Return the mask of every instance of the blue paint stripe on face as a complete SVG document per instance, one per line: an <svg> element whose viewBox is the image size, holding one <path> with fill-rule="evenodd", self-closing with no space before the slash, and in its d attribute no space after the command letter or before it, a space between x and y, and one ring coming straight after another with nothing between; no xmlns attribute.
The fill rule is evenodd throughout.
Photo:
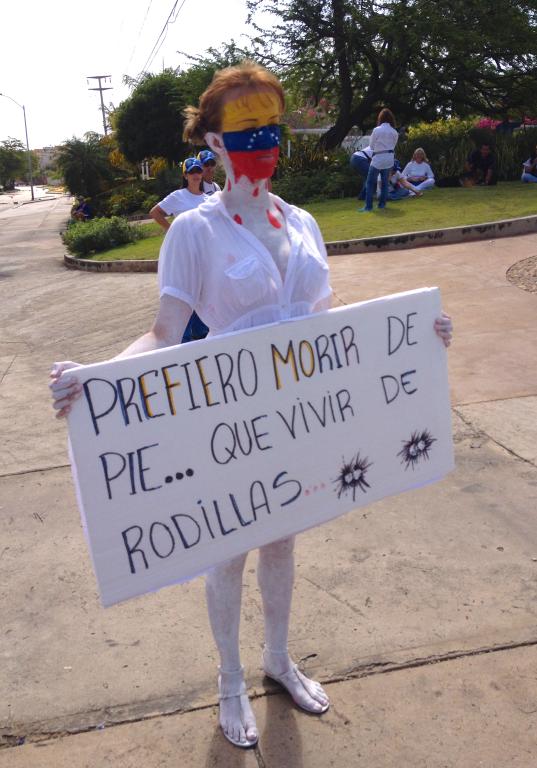
<svg viewBox="0 0 537 768"><path fill-rule="evenodd" d="M229 152L242 152L255 151L274 148L280 146L281 138L281 133L278 125L271 125L255 129L251 129L243 131L223 132L223 140L225 149Z"/></svg>

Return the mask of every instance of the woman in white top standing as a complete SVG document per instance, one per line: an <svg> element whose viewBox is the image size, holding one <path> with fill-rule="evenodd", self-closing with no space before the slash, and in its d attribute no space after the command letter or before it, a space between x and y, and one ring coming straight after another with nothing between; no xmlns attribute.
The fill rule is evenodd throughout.
<svg viewBox="0 0 537 768"><path fill-rule="evenodd" d="M224 191L215 193L203 205L177 218L166 236L159 260L160 307L152 329L119 354L117 359L178 344L191 311L195 308L211 328L211 337L325 310L332 306L326 250L319 228L309 213L286 203L268 192L268 182L278 161L280 138L279 119L286 109L283 88L274 75L252 61L243 61L241 65L218 72L196 108L188 107L184 139L196 143L206 143L220 159L227 173ZM258 738L255 718L248 699L238 644L245 553L207 573L206 590L210 622L220 656L220 723L227 739L241 748L255 746ZM294 576L294 535L259 548L258 580L262 601L266 643L261 662L264 673L283 684L298 705L310 713L321 715L328 709L328 697L319 684L305 677L291 660L287 645ZM71 361L53 365L51 388L59 418L68 415L72 401L83 394ZM451 325L447 317L436 320L435 330L449 346Z"/></svg>
<svg viewBox="0 0 537 768"><path fill-rule="evenodd" d="M183 164L183 188L172 192L151 210L150 214L158 224L167 231L171 226L166 217L173 214L174 219L181 214L194 209L209 198L204 191L205 181L203 177L204 171L202 162L199 158L187 158ZM181 343L187 343L204 338L210 330L201 320L194 310L185 329ZM216 161L213 162L216 168Z"/></svg>
<svg viewBox="0 0 537 768"><path fill-rule="evenodd" d="M173 192L152 208L150 214L155 221L167 231L171 225L165 217L172 215L176 217L180 214L196 208L208 198L203 189L203 166L198 158L189 158L183 162L183 188Z"/></svg>
<svg viewBox="0 0 537 768"><path fill-rule="evenodd" d="M366 191L366 200L365 207L359 211L373 211L373 199L379 174L381 178L381 193L377 208L385 209L389 188L388 182L390 172L394 162L394 152L398 139L395 120L390 110L385 108L380 113L378 117L377 126L373 131L370 139L369 148L373 153L368 175L365 183Z"/></svg>
<svg viewBox="0 0 537 768"><path fill-rule="evenodd" d="M402 173L404 179L411 184L416 189L421 191L431 189L435 183L434 174L426 157L425 152L422 148L417 148L414 153L411 161L405 167Z"/></svg>

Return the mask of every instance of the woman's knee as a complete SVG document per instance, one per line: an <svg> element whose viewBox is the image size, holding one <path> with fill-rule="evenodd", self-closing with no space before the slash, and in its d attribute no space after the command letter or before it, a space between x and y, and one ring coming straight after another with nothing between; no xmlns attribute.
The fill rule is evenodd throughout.
<svg viewBox="0 0 537 768"><path fill-rule="evenodd" d="M247 553L236 557L231 560L220 565L210 571L207 575L209 581L225 579L225 578L234 576L243 572L247 556Z"/></svg>

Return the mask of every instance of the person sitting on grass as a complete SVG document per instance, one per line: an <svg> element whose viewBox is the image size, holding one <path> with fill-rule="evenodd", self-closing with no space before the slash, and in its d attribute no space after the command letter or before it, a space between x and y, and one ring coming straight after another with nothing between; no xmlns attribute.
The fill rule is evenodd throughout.
<svg viewBox="0 0 537 768"><path fill-rule="evenodd" d="M80 221L87 221L93 218L93 216L89 207L82 196L77 197L78 204L72 213L72 219Z"/></svg>
<svg viewBox="0 0 537 768"><path fill-rule="evenodd" d="M530 157L526 160L521 178L522 183L537 182L537 148L534 149Z"/></svg>
<svg viewBox="0 0 537 768"><path fill-rule="evenodd" d="M389 189L387 199L393 201L399 200L409 196L421 196L424 194L406 180L401 172L400 164L396 159L393 166L390 171L388 183ZM377 193L377 198L380 199L381 195L381 184L379 179Z"/></svg>
<svg viewBox="0 0 537 768"><path fill-rule="evenodd" d="M495 172L495 159L491 151L490 145L484 141L481 146L468 156L466 163L466 173L461 174L460 180L461 186L491 186L497 184L497 178Z"/></svg>
<svg viewBox="0 0 537 768"><path fill-rule="evenodd" d="M421 148L415 150L410 162L405 167L402 173L404 180L410 183L416 189L421 191L431 189L435 183L434 174L426 157L425 151Z"/></svg>

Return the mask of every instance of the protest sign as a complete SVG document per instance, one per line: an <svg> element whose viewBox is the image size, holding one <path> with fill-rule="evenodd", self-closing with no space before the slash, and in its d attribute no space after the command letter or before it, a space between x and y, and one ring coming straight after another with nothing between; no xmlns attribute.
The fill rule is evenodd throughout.
<svg viewBox="0 0 537 768"><path fill-rule="evenodd" d="M432 328L440 313L440 292L435 287L400 294L255 329L80 368L77 375L84 386L84 396L74 404L68 421L77 494L103 606L108 606L167 585L182 582L251 549L311 528L373 501L438 479L454 467L445 345Z"/></svg>

